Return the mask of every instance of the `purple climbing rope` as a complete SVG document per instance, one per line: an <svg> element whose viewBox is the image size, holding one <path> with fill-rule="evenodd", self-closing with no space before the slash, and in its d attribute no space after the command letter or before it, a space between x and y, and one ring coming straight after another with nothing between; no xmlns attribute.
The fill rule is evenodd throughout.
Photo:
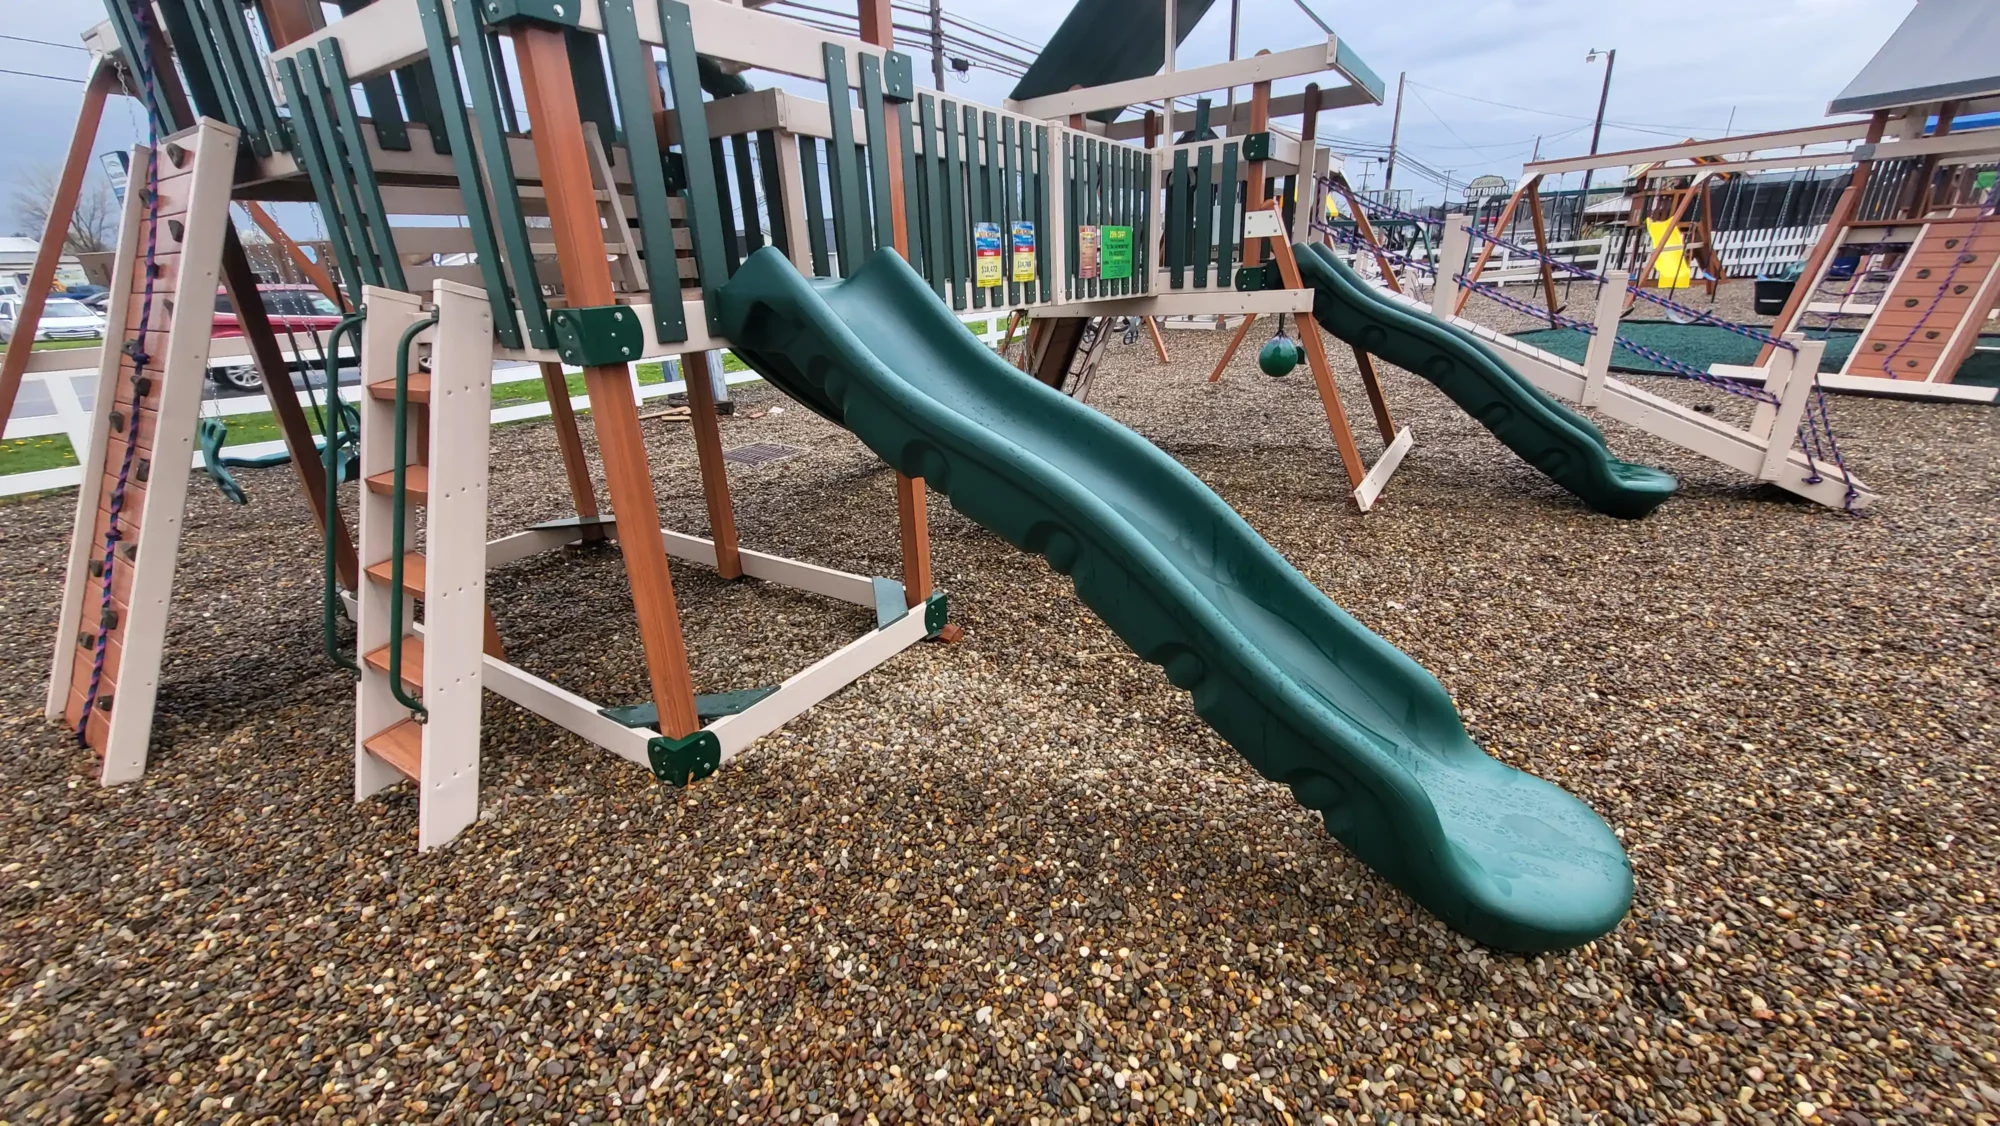
<svg viewBox="0 0 2000 1126"><path fill-rule="evenodd" d="M1343 242L1361 252L1380 254L1397 264L1434 276L1436 272L1435 264L1415 258L1405 253L1370 242L1356 232L1315 219L1312 224L1313 229Z"/></svg>
<svg viewBox="0 0 2000 1126"><path fill-rule="evenodd" d="M92 668L75 733L79 742L87 745L88 722L100 695L114 619L113 592L116 549L122 538L121 519L127 490L139 445L138 429L145 395L150 383L145 374L150 358L145 349L154 297L157 268L158 199L158 139L164 131L154 76L142 52L129 60L143 92L151 134L144 201L147 238L144 256L144 283L137 334L127 345L133 362L132 393L121 465L110 496L102 562L99 623L93 649ZM150 33L151 5L142 1L131 4L141 43Z"/></svg>
<svg viewBox="0 0 2000 1126"><path fill-rule="evenodd" d="M1881 369L1886 377L1893 379L1897 378L1891 367L1893 360L1911 344L1943 300L1961 266L1975 259L1972 249L1987 219L1993 215L1996 202L2000 202L2000 186L1996 186L1980 206L1964 243L1965 249L1954 256L1952 264L1928 306L1903 339L1882 360Z"/></svg>

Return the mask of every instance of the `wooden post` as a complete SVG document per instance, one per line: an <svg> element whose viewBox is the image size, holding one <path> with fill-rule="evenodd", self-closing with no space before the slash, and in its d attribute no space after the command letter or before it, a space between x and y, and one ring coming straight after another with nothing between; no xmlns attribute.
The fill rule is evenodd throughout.
<svg viewBox="0 0 2000 1126"><path fill-rule="evenodd" d="M700 727L653 485L627 367L618 364L586 367L584 375L592 406L592 419L618 524L618 539L630 582L654 700L664 735L682 738ZM565 41L559 29L529 25L512 31L523 88L535 128L531 133L550 215L559 268L572 307L611 305L615 297Z"/></svg>
<svg viewBox="0 0 2000 1126"><path fill-rule="evenodd" d="M0 431L4 431L34 344L39 320L65 246L67 234L86 171L107 96L119 86L117 68L107 59L99 59L90 75L56 192L50 202L39 246L21 302L13 334L0 365ZM87 451L76 451L80 461Z"/></svg>
<svg viewBox="0 0 2000 1126"><path fill-rule="evenodd" d="M723 578L733 580L743 576L739 545L719 431L715 394L705 353L689 353L680 357L680 367L687 394L705 500L716 557L716 569Z"/></svg>
<svg viewBox="0 0 2000 1126"><path fill-rule="evenodd" d="M1147 328L1161 364L1169 364L1170 358L1163 337L1158 317L1148 316L1143 319Z"/></svg>
<svg viewBox="0 0 2000 1126"><path fill-rule="evenodd" d="M1872 161L1859 161L1848 186L1844 189L1819 239L1803 265L1799 280L1774 323L1774 335L1783 334L1793 328L1819 280L1819 274L1846 233L1846 227L1853 219L1871 173ZM1863 143L1878 144L1887 125L1887 110L1874 113ZM1774 347L1767 344L1761 348L1756 363L1760 366L1768 363Z"/></svg>
<svg viewBox="0 0 2000 1126"><path fill-rule="evenodd" d="M1365 211L1342 173L1336 172L1332 177L1335 188L1341 193L1356 221L1357 232L1372 248L1377 259L1378 268L1391 291L1399 293L1403 291L1392 265L1380 244Z"/></svg>
<svg viewBox="0 0 2000 1126"><path fill-rule="evenodd" d="M337 508L329 512L325 503L325 476L320 453L291 379L291 371L272 328L257 287L257 281L232 223L225 224L220 266L222 284L230 298L290 456L291 465L313 511L318 529L323 534L327 520L335 522L336 570L342 585L355 590L358 573L354 544ZM329 388L330 403L338 388Z"/></svg>
<svg viewBox="0 0 2000 1126"><path fill-rule="evenodd" d="M921 479L906 477L898 471L896 481L903 578L907 605L915 607L928 599L933 588L928 534L925 485ZM891 0L860 0L860 39L885 49L895 46ZM908 260L909 250L903 183L899 174L890 175L893 240L896 251ZM883 158L890 169L900 169L900 115L908 110L907 105L889 105Z"/></svg>
<svg viewBox="0 0 2000 1126"><path fill-rule="evenodd" d="M1268 132L1271 88L1269 81L1253 84L1250 106L1249 133ZM1246 212L1263 207L1267 185L1265 161L1249 161L1247 167ZM1245 237L1240 259L1247 265L1257 265L1263 261L1263 240ZM1258 55L1269 54L1268 50L1261 50Z"/></svg>
<svg viewBox="0 0 2000 1126"><path fill-rule="evenodd" d="M258 0L263 23L274 47L284 47L320 29L325 24L318 0Z"/></svg>
<svg viewBox="0 0 2000 1126"><path fill-rule="evenodd" d="M1351 488L1359 489L1368 471L1353 440L1352 431L1332 375L1330 364L1312 314L1301 312L1294 314L1300 332L1300 342L1304 350ZM1275 259L1287 288L1303 289L1303 281L1290 245L1282 238L1272 240ZM1385 436L1385 440L1393 440L1394 432L1392 427ZM1268 209L1277 211L1275 203Z"/></svg>
<svg viewBox="0 0 2000 1126"><path fill-rule="evenodd" d="M1550 254L1547 240L1544 215L1539 196L1539 176L1537 176L1535 186L1528 194L1530 213L1537 252L1545 256ZM1539 263L1541 277L1545 291L1546 307L1552 315L1560 310L1555 291L1552 267L1546 258Z"/></svg>
<svg viewBox="0 0 2000 1126"><path fill-rule="evenodd" d="M1538 186L1541 176L1537 174L1526 179L1511 196L1495 223L1493 230L1497 234L1507 229L1523 197ZM1486 264L1497 248L1497 244L1491 241L1483 241L1483 247L1471 270L1466 275L1468 281L1478 281ZM1459 292L1451 315L1459 315L1472 291L1467 287Z"/></svg>
<svg viewBox="0 0 2000 1126"><path fill-rule="evenodd" d="M550 407L558 444L577 516L586 519L600 515L587 458L583 448L566 377L561 363L546 360L538 365ZM582 537L589 542L603 539L603 528L586 526Z"/></svg>
<svg viewBox="0 0 2000 1126"><path fill-rule="evenodd" d="M1244 341L1252 325L1257 320L1257 315L1253 313L1247 315L1230 341L1209 379L1210 383L1218 382L1224 370Z"/></svg>

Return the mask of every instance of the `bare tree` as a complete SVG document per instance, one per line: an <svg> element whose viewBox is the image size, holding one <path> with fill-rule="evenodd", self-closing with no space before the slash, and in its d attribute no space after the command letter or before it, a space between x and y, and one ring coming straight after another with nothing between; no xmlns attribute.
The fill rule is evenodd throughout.
<svg viewBox="0 0 2000 1126"><path fill-rule="evenodd" d="M106 182L98 175L87 175L71 217L65 240L65 251L74 254L100 252L112 249L121 212ZM23 173L12 197L13 212L24 233L39 238L45 229L50 209L59 185L60 170L51 166L43 166Z"/></svg>

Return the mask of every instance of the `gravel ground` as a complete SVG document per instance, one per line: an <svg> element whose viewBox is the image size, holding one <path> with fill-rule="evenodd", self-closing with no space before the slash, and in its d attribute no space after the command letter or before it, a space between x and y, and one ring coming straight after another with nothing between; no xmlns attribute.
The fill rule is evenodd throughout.
<svg viewBox="0 0 2000 1126"><path fill-rule="evenodd" d="M1208 481L1332 597L1440 676L1488 751L1578 793L1620 830L1638 871L1635 911L1613 935L1566 955L1521 960L1476 949L1412 907L1208 732L1156 669L1135 661L1045 566L934 505L935 566L966 639L907 652L696 788L680 793L489 695L482 821L448 849L417 855L408 790L352 803L348 689L317 653L317 561L287 472L248 471L248 509L196 487L173 617L152 773L140 785L101 791L90 759L38 716L69 505L60 497L10 506L0 522L0 715L17 762L0 789L0 1120L25 1122L716 1121L755 1122L1398 1121L1991 1122L2000 1111L1996 1034L1995 641L2000 412L1843 398L1833 410L1854 465L1885 497L1861 519L1796 502L1611 423L1618 450L1681 474L1684 494L1638 524L1592 516L1415 379L1390 371L1390 399L1418 442L1375 514L1351 512L1308 378L1263 379L1246 355L1217 387L1204 382L1223 337L1187 332L1162 368L1143 345L1112 350L1095 403L1158 441ZM776 395L748 388L724 442L785 441L808 453L733 474L745 544L866 573L895 568L892 478L854 440L798 408L753 419ZM520 563L493 576L493 603L515 660L606 703L638 699L644 678L617 556L599 550ZM702 690L765 684L868 627L865 614L682 566L675 572ZM495 535L567 508L548 427L497 431ZM684 424L648 423L663 512L686 531L705 527Z"/></svg>

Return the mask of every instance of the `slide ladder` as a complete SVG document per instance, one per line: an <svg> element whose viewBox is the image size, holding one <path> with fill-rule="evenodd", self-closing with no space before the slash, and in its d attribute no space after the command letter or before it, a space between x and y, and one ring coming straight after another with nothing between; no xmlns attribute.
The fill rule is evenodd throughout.
<svg viewBox="0 0 2000 1126"><path fill-rule="evenodd" d="M419 787L418 844L423 850L446 843L477 818L484 653L499 646L485 600L490 384L493 359L493 319L485 291L441 279L433 283L434 313L426 313L417 295L369 286L361 349L362 413L358 556L365 577L357 594L356 634L360 673L356 697L355 796L358 802L406 778ZM428 370L419 364L419 346L426 337L431 343ZM397 435L404 441L401 489L397 480ZM423 547L416 549L420 512ZM398 404L398 377L403 378L401 411Z"/></svg>

